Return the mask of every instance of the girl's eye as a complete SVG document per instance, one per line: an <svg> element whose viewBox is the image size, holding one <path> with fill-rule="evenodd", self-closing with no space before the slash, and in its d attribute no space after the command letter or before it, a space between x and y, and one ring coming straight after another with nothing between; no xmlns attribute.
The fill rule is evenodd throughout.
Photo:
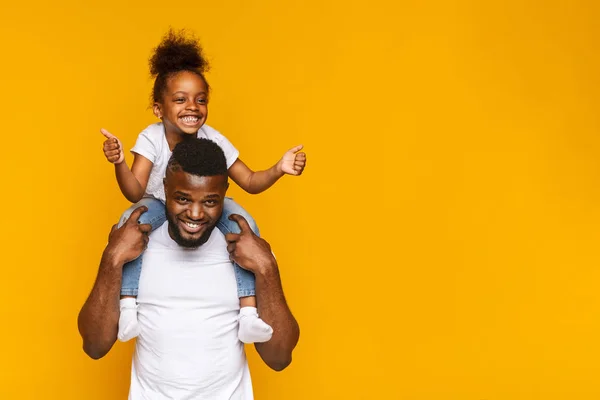
<svg viewBox="0 0 600 400"><path fill-rule="evenodd" d="M183 98L176 98L175 101L178 102L182 102L186 100Z"/></svg>
<svg viewBox="0 0 600 400"><path fill-rule="evenodd" d="M206 102L206 99L198 99L198 103L203 104L207 103Z"/></svg>

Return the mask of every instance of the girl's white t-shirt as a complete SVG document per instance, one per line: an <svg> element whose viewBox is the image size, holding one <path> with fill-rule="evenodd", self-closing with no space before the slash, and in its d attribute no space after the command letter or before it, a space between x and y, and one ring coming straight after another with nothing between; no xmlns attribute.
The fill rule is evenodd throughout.
<svg viewBox="0 0 600 400"><path fill-rule="evenodd" d="M153 163L153 167L151 171L144 197L152 197L165 202L165 196L163 182L165 176L167 165L172 153L167 142L163 122L150 125L146 129L142 131L138 137L135 145L130 151L136 153L146 158ZM239 152L226 137L213 128L207 125L203 125L197 133L197 137L211 140L221 147L225 155L228 170L239 156Z"/></svg>

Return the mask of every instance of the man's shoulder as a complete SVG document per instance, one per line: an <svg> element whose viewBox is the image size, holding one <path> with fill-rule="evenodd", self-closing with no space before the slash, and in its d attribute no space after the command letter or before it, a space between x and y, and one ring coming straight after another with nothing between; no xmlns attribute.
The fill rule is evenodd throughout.
<svg viewBox="0 0 600 400"><path fill-rule="evenodd" d="M176 242L171 239L168 230L168 221L165 221L162 225L150 233L148 247L153 249L162 248L168 249L169 248L177 248L178 246Z"/></svg>
<svg viewBox="0 0 600 400"><path fill-rule="evenodd" d="M210 237L204 245L206 249L222 249L227 247L227 243L224 235L216 226L212 232Z"/></svg>

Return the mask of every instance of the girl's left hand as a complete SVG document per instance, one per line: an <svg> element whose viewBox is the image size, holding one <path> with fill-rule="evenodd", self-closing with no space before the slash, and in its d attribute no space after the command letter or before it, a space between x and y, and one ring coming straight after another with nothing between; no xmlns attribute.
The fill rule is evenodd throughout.
<svg viewBox="0 0 600 400"><path fill-rule="evenodd" d="M298 152L303 149L303 145L299 145L287 151L279 162L280 168L283 173L297 176L301 175L305 167L306 163L306 154L303 152Z"/></svg>

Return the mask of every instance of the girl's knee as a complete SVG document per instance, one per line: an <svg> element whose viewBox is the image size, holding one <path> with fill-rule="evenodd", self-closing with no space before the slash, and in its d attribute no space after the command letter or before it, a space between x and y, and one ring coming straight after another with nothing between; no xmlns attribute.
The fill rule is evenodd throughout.
<svg viewBox="0 0 600 400"><path fill-rule="evenodd" d="M250 216L247 216L250 218L246 218L250 227L254 233L258 236L260 236L259 228L258 227L254 219Z"/></svg>
<svg viewBox="0 0 600 400"><path fill-rule="evenodd" d="M156 216L159 215L164 215L164 204L158 200L151 198L144 198L138 202L134 204L123 213L120 218L118 226L122 226L129 218L133 211L142 206L146 206L147 211L141 214L139 220L139 224L152 224L156 222L156 220L161 219Z"/></svg>
<svg viewBox="0 0 600 400"><path fill-rule="evenodd" d="M118 225L119 229L129 218L134 209L136 209L131 207L125 211L120 217L119 220Z"/></svg>
<svg viewBox="0 0 600 400"><path fill-rule="evenodd" d="M237 214L243 217L248 223L250 227L255 234L259 235L259 230L257 225L254 219L246 210L229 198L226 198L225 204L223 210L221 222L226 227L228 231L234 232L238 232L239 228L236 222L229 220L229 216L233 214Z"/></svg>
<svg viewBox="0 0 600 400"><path fill-rule="evenodd" d="M248 223L248 224L252 230L256 235L260 236L259 228L258 227L254 219L251 215L244 211L244 213L240 213L241 216L245 218Z"/></svg>

